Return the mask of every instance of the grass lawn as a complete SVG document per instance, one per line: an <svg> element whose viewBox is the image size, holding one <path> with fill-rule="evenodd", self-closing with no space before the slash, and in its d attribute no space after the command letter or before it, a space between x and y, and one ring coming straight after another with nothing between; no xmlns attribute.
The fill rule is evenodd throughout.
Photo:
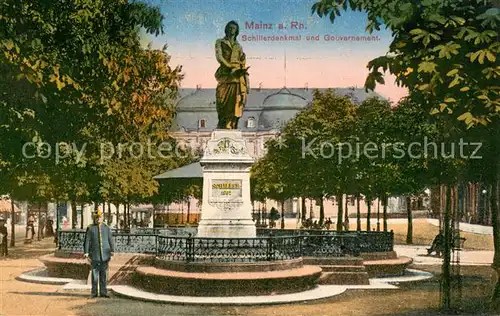
<svg viewBox="0 0 500 316"><path fill-rule="evenodd" d="M438 227L430 224L424 219L415 219L413 222L413 244L418 245L430 245L439 231ZM464 243L465 249L474 250L493 250L493 237L490 235L478 234L465 232L461 232L461 236L466 238L465 245ZM407 227L407 223L392 223L388 222L388 229L394 231L395 237L395 244L406 244ZM355 230L356 228L356 221L350 220L350 229ZM376 228L376 217L371 223L372 230ZM366 223L362 223L362 229L366 231Z"/></svg>
<svg viewBox="0 0 500 316"><path fill-rule="evenodd" d="M305 316L326 315L330 316L341 315L363 316L368 315L398 315L419 316L439 314L439 274L442 266L412 266L415 268L431 272L437 276L431 280L398 284L399 289L377 290L350 290L333 298L296 304L245 307L241 306L228 307L216 306L176 305L145 302L126 299L115 296L107 300L92 300L88 298L90 291L76 292L60 291L60 286L24 283L14 279L21 273L41 265L35 258L53 250L54 246L49 239L29 245L20 244L9 253L9 258L0 258L0 266L2 286L0 286L0 315L45 315L60 316L73 315L86 316L117 315L190 315L216 316L221 315L265 316L276 315ZM495 278L493 270L487 266L462 266L462 297L460 301L455 294L452 305L464 315L500 315L500 311L489 310L489 299L493 289ZM415 220L415 236L424 236L433 232L433 226L419 220ZM405 225L389 225L394 231L399 226ZM491 238L486 236L471 234L476 237Z"/></svg>
<svg viewBox="0 0 500 316"><path fill-rule="evenodd" d="M301 316L306 315L385 315L439 315L439 278L435 276L432 280L399 284L400 289L392 290L350 290L334 298L300 304L295 304L265 307L242 307L234 309L231 314L252 316L279 315ZM462 314L469 315L498 315L498 312L490 310L488 302L494 285L493 270L485 266L477 266L475 267L462 267L462 299L458 300L458 294L454 293L452 303L454 308ZM421 266L415 268L428 271L436 274L440 272L440 266Z"/></svg>

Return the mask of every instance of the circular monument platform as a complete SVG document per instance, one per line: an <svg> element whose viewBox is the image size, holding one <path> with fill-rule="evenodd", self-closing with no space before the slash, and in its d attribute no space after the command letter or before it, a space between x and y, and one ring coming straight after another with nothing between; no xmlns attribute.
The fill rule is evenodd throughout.
<svg viewBox="0 0 500 316"><path fill-rule="evenodd" d="M320 267L303 265L302 259L298 259L268 262L242 263L226 262L196 262L190 263L157 259L154 266L139 266L135 271L132 281L134 286L154 293L174 295L193 296L234 296L284 294L305 291L315 287L323 271Z"/></svg>
<svg viewBox="0 0 500 316"><path fill-rule="evenodd" d="M90 270L90 266L85 258L84 258L82 253L66 253L57 251L53 254L44 255L38 259L45 265L47 271L47 275L51 277L64 278L68 278L86 280L89 274Z"/></svg>

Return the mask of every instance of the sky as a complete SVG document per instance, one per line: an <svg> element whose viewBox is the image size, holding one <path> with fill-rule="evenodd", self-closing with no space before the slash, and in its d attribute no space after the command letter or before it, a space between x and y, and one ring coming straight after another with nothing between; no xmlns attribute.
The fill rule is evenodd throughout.
<svg viewBox="0 0 500 316"><path fill-rule="evenodd" d="M240 31L238 39L247 57L247 66L250 66L250 83L252 87L273 88L280 88L284 86L291 88L308 86L310 88L363 87L368 71L366 65L372 59L385 54L392 39L390 31L384 30L371 34L365 31L367 20L365 12L346 11L332 24L328 18L321 18L311 14L311 7L316 0L148 0L148 2L159 7L164 17L164 34L157 37L150 36L145 40L152 42L155 48L168 44L167 52L172 56L171 65L182 65L185 77L182 83L182 88L191 88L199 85L203 88L214 88L216 84L214 74L218 66L215 56L214 47L215 40L224 36L224 28L227 22L234 20L239 23ZM386 75L386 84L377 87L376 92L395 101L406 95L406 90L394 85L394 77ZM282 41L264 41L263 37L282 36ZM271 25L271 29L256 29L256 24ZM254 29L250 28L253 21ZM283 36L289 36L285 41Z"/></svg>

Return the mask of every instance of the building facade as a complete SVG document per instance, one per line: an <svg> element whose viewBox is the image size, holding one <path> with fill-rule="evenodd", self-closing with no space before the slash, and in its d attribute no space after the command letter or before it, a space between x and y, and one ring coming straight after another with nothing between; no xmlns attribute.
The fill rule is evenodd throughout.
<svg viewBox="0 0 500 316"><path fill-rule="evenodd" d="M265 89L257 88L250 91L243 115L238 124L238 128L246 139L250 153L257 159L265 154L265 144L268 139L275 137L283 125L312 104L314 89L300 88ZM218 120L215 101L215 89L203 89L199 87L195 89L181 89L179 99L176 105L177 116L171 133L180 143L184 142L192 148L203 149L217 125ZM354 88L333 88L337 94L350 97L355 104L359 104L368 98L381 96L373 92L366 93L364 89ZM284 207L286 217L299 217L303 203L300 198L287 200ZM388 204L388 211L392 213L406 211L406 201L397 197L391 197ZM333 200L326 200L324 204L326 217L336 218L338 206ZM308 218L311 213L314 219L319 217L319 204L314 200L306 199L306 204ZM263 205L257 202L253 208L269 210L272 206L281 211L280 207L275 201L268 201ZM352 198L346 196L349 214L355 214L357 208ZM193 212L200 212L199 205L195 199L190 203L193 207ZM376 199L372 204L372 212L376 215L379 204ZM363 214L367 213L367 205L363 202L360 207ZM170 205L171 210L180 209L182 205ZM318 89L322 91L327 89Z"/></svg>

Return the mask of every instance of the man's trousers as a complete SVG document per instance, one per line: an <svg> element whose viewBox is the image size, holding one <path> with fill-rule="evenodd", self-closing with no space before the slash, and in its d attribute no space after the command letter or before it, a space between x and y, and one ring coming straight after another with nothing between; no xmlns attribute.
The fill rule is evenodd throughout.
<svg viewBox="0 0 500 316"><path fill-rule="evenodd" d="M108 295L107 290L107 277L108 261L91 261L92 273L92 288L91 292L92 296L104 296Z"/></svg>
<svg viewBox="0 0 500 316"><path fill-rule="evenodd" d="M7 256L8 255L8 251L7 238L6 238L2 240L2 244L0 244L0 255L1 255Z"/></svg>

